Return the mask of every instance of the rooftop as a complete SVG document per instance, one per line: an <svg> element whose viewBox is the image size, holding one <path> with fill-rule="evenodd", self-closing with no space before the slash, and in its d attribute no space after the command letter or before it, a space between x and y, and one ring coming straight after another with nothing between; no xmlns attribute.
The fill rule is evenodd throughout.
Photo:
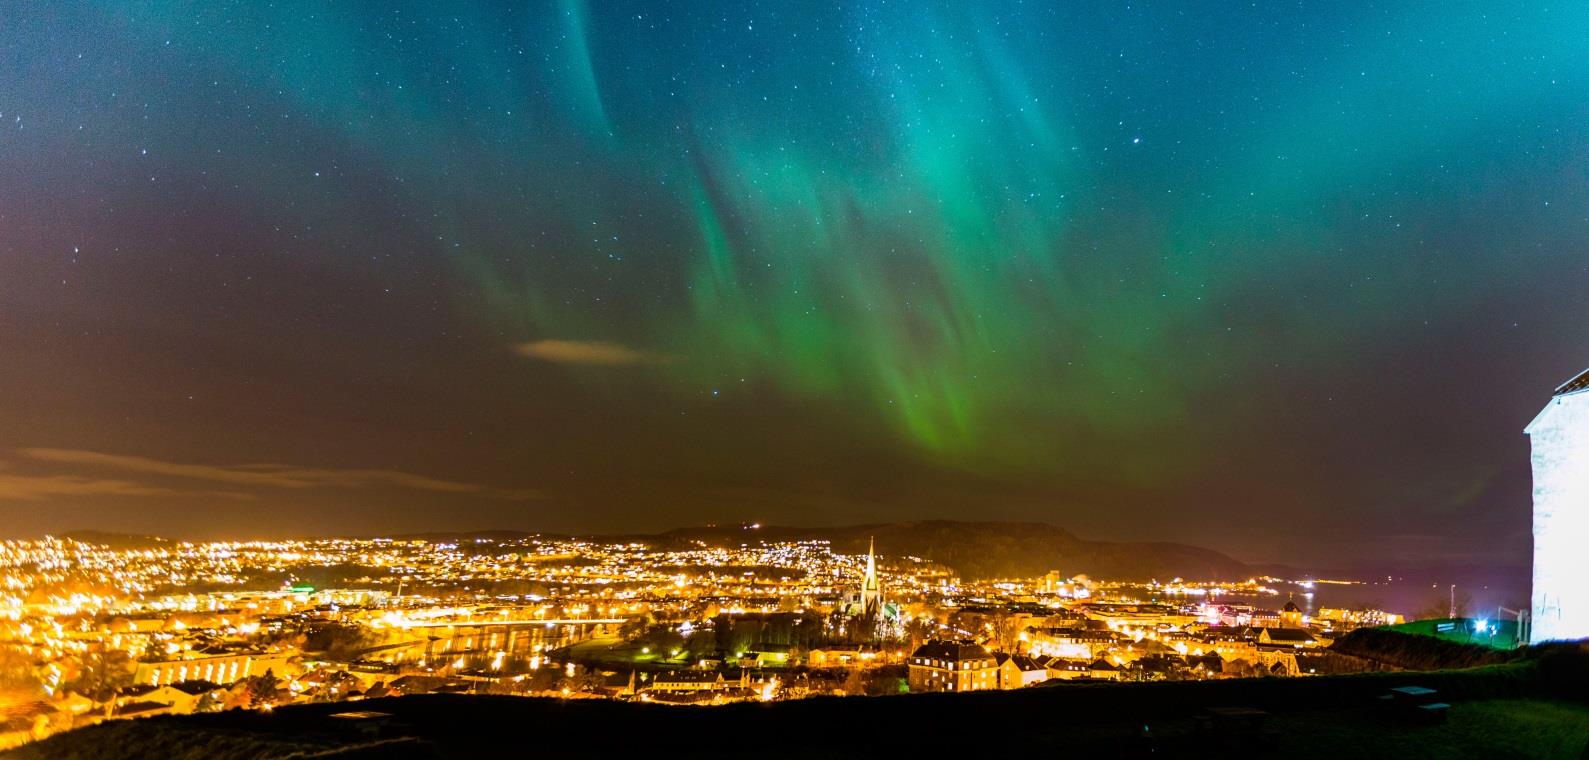
<svg viewBox="0 0 1589 760"><path fill-rule="evenodd" d="M1556 389L1554 396L1564 396L1586 391L1589 391L1589 368L1582 372Z"/></svg>
<svg viewBox="0 0 1589 760"><path fill-rule="evenodd" d="M973 643L949 641L931 641L924 644L915 651L912 656L918 658L953 660L987 659L993 656L983 647Z"/></svg>

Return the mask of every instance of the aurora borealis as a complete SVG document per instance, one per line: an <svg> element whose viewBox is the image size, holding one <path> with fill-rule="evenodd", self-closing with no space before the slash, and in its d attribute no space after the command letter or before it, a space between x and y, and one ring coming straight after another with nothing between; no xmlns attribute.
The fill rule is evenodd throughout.
<svg viewBox="0 0 1589 760"><path fill-rule="evenodd" d="M994 2L92 3L0 3L0 516L19 535L86 525L197 536L488 527L641 531L712 520L826 524L934 517L1043 520L1096 537L1189 540L1254 560L1524 562L1528 545L1527 422L1557 384L1589 363L1589 7L1527 3L1187 4Z"/></svg>

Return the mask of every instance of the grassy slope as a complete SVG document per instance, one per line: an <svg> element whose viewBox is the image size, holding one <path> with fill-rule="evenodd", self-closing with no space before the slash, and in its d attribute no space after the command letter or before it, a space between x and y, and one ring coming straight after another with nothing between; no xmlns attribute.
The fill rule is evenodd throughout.
<svg viewBox="0 0 1589 760"><path fill-rule="evenodd" d="M1589 743L1589 706L1575 702L1534 699L1500 699L1454 704L1445 726L1425 727L1389 723L1369 711L1337 711L1321 721L1316 714L1279 715L1271 725L1277 736L1275 747L1280 753L1298 756L1352 757L1365 755L1403 757L1578 758Z"/></svg>

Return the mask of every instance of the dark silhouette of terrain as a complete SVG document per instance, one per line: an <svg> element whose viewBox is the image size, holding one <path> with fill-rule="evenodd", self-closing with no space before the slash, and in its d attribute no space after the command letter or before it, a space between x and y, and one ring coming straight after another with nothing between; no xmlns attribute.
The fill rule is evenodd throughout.
<svg viewBox="0 0 1589 760"><path fill-rule="evenodd" d="M949 521L942 520L829 527L762 526L704 526L680 528L658 534L586 536L582 538L638 542L662 548L685 548L702 543L712 546L732 546L759 541L826 540L839 552L862 553L874 537L879 554L886 556L909 555L936 562L969 579L1036 576L1056 570L1067 576L1086 574L1121 580L1171 579L1177 577L1201 580L1245 580L1259 574L1296 571L1286 568L1252 566L1213 550L1172 542L1114 542L1085 540L1057 526L1041 523ZM512 540L537 535L547 538L566 538L570 536L493 530L400 535L395 537L434 540Z"/></svg>
<svg viewBox="0 0 1589 760"><path fill-rule="evenodd" d="M878 552L884 556L914 556L941 564L967 579L1034 577L1056 570L1066 576L1085 574L1117 580L1168 580L1179 577L1191 580L1245 580L1262 574L1301 578L1302 572L1283 566L1246 564L1218 551L1174 542L1116 542L1081 539L1063 528L1044 523L951 521L941 520L824 527L760 526L704 526L680 528L657 534L576 536L508 530L451 531L395 535L390 538L470 543L478 539L493 542L510 542L527 538L562 539L576 538L643 543L661 548L686 548L703 543L712 546L732 546L759 541L826 540L839 552L862 553L875 537ZM68 533L67 537L117 548L139 549L170 545L168 539L85 530Z"/></svg>
<svg viewBox="0 0 1589 760"><path fill-rule="evenodd" d="M1576 755L1589 737L1589 651L1570 643L1522 651L1503 664L1461 670L1365 673L1361 675L1130 684L1064 682L1014 691L815 699L708 707L677 707L627 702L457 695L428 695L285 707L270 713L244 711L111 722L45 739L4 756L21 760L49 758L188 758L369 757L436 758L549 756L570 757L972 757L1003 755L1046 757L1091 753L1098 757L1205 756L1210 752L1302 757L1329 756L1434 756L1461 751L1517 756ZM1438 726L1413 725L1384 716L1376 698L1391 688L1409 685L1431 687L1453 705L1450 721ZM1256 708L1269 713L1265 726L1234 732L1211 730L1197 716L1216 705ZM1400 642L1396 651L1434 657L1454 652L1447 643ZM350 711L371 711L387 716L363 721L335 716Z"/></svg>

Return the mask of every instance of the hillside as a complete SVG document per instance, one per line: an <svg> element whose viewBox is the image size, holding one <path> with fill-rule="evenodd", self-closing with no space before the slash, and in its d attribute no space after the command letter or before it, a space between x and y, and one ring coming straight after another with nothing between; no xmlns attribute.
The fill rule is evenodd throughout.
<svg viewBox="0 0 1589 760"><path fill-rule="evenodd" d="M948 521L919 521L827 527L764 526L750 528L738 525L687 527L656 534L579 536L588 540L638 542L665 548L684 548L699 541L712 545L735 545L749 541L827 540L840 552L861 553L874 537L879 554L916 556L948 566L964 578L1034 577L1055 570L1069 576L1084 574L1123 580L1170 579L1176 577L1200 580L1243 580L1261 574L1281 574L1289 568L1254 567L1214 550L1173 542L1116 542L1084 540L1062 528L1044 523ZM535 536L563 540L571 536L508 530L478 530L416 533L388 536L397 539L468 542L478 539L500 542ZM144 548L162 543L167 539L80 531L71 535L81 540L124 548Z"/></svg>
<svg viewBox="0 0 1589 760"><path fill-rule="evenodd" d="M1085 574L1118 579L1184 578L1206 580L1240 580L1254 576L1254 568L1219 552L1189 545L1164 542L1109 542L1084 540L1059 527L1042 523L998 522L922 521L819 528L764 526L757 528L685 528L646 538L676 543L699 540L712 544L737 543L748 540L828 540L839 552L865 552L869 540L876 538L878 553L913 555L949 566L966 578L1034 577L1055 569L1066 575Z"/></svg>
<svg viewBox="0 0 1589 760"><path fill-rule="evenodd" d="M105 546L114 550L138 550L167 548L172 544L169 539L155 536L120 533L89 529L68 531L60 537L84 543Z"/></svg>

